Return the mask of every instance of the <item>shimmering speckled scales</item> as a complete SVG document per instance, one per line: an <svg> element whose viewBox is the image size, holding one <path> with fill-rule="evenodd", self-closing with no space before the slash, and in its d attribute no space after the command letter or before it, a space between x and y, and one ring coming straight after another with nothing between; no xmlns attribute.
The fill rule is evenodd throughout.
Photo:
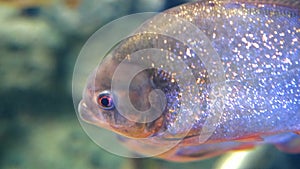
<svg viewBox="0 0 300 169"><path fill-rule="evenodd" d="M235 138L244 137L255 133L272 132L277 132L281 130L286 130L295 131L299 130L300 112L299 114L300 96L299 51L300 47L299 42L299 32L300 30L298 10L284 7L275 7L266 5L257 9L262 3L254 5L252 4L232 3L231 1L207 1L188 4L170 10L165 12L191 22L199 28L208 38L214 48L218 53L225 71L227 93L226 98L225 109L215 134L209 139ZM171 121L179 117L172 112L169 116L168 129L174 138L180 133L184 133L191 128L186 120L182 120L172 127ZM200 60L196 57L185 60L186 64L190 66L193 70L194 76L204 78L204 73L197 74L206 68L204 64L198 64ZM161 23L160 16L158 16L150 22L142 26L137 32L158 31L154 28ZM169 43L168 48L177 54L181 52L186 55L186 48L175 48L177 42L171 41L171 38L160 36L161 41L168 40ZM196 135L200 132L203 121L199 120L192 128L188 135ZM148 45L167 50L166 46L158 40ZM198 119L203 119L203 111L193 112L193 118ZM182 31L183 36L190 36L192 41L194 37L187 32ZM144 43L140 46L135 42L136 48L141 49L146 48ZM163 29L170 29L169 24L159 26ZM133 41L142 41L142 34L139 38L135 38ZM204 89L200 92L209 94L208 89ZM123 51L122 46L118 50ZM176 25L171 25L170 27L176 27ZM271 12L275 13L271 17ZM193 68L192 63L196 64ZM125 42L124 46L128 46Z"/></svg>

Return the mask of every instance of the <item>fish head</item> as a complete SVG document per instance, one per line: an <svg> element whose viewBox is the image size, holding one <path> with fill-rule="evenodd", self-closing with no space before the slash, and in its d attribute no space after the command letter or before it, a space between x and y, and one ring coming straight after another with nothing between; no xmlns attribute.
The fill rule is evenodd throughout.
<svg viewBox="0 0 300 169"><path fill-rule="evenodd" d="M196 57L189 57L194 55L194 52L181 42L175 38L155 33L137 33L121 41L107 54L99 65L90 76L83 94L83 98L79 106L79 113L81 118L86 122L108 129L121 135L133 138L144 138L152 136L176 137L181 138L188 134L192 135L196 135L201 126L190 132L194 122L197 117L187 115L194 111L198 111L201 119L206 109L207 87L210 82L204 64ZM201 111L198 110L199 105L203 105ZM193 74L197 74L197 81ZM185 59L173 59L179 57Z"/></svg>
<svg viewBox="0 0 300 169"><path fill-rule="evenodd" d="M108 54L88 78L86 86L83 93L83 98L79 105L79 115L81 119L88 123L107 129L124 136L132 138L144 138L155 134L163 128L164 116L166 109L166 100L165 96L157 87L154 83L157 79L153 77L158 74L156 69L143 69L140 65L132 63L123 63L120 67L121 61L116 58L115 54ZM128 74L130 70L135 72L130 78ZM116 76L116 71L121 72L121 75ZM119 87L114 87L113 83L116 85Z"/></svg>

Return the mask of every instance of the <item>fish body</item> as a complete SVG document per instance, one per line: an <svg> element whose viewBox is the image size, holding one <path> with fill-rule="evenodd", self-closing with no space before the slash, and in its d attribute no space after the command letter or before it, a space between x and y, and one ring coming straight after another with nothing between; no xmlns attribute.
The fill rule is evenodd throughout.
<svg viewBox="0 0 300 169"><path fill-rule="evenodd" d="M299 134L300 126L300 1L281 1L272 0L258 1L253 0L235 1L215 1L200 1L182 5L166 11L154 17L143 24L130 36L118 44L105 58L89 78L79 109L81 118L87 122L106 128L124 136L123 141L127 146L135 149L138 153L145 154L162 147L172 145L169 150L157 156L165 159L177 161L188 161L206 158L221 154L229 150L250 148L254 146L268 143L275 144L280 150L296 153L300 152Z"/></svg>

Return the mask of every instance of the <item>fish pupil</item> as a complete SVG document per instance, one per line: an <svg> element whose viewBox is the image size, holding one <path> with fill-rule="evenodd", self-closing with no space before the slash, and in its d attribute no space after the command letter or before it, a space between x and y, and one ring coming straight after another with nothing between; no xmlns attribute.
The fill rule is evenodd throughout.
<svg viewBox="0 0 300 169"><path fill-rule="evenodd" d="M98 98L97 103L98 101L99 106L101 106L101 108L105 109L109 109L113 108L112 98L111 98L109 93L103 93L99 95Z"/></svg>
<svg viewBox="0 0 300 169"><path fill-rule="evenodd" d="M110 106L109 105L109 101L108 98L104 98L101 100L101 104L106 107Z"/></svg>

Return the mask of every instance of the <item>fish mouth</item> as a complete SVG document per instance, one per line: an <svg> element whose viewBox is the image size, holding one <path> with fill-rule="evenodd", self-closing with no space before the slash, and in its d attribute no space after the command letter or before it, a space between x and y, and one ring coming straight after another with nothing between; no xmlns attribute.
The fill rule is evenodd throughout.
<svg viewBox="0 0 300 169"><path fill-rule="evenodd" d="M97 113L97 111L93 111L93 108L88 105L84 100L81 100L78 106L78 111L79 119L82 123L83 122L103 128L114 132L120 135L122 135L131 138L145 138L153 134L158 131L161 127L163 122L163 117L161 117L154 121L150 123L139 123L132 121L128 120L118 113L114 114L113 118L109 120L105 119L101 113L101 112ZM116 118L118 121L118 123L115 123Z"/></svg>
<svg viewBox="0 0 300 169"><path fill-rule="evenodd" d="M99 117L90 110L90 108L89 108L84 100L81 100L79 104L78 105L78 110L79 118L83 121L87 123L103 127L106 126L108 125L103 121L101 117Z"/></svg>
<svg viewBox="0 0 300 169"><path fill-rule="evenodd" d="M89 123L89 122L93 120L91 118L90 120L91 114L91 113L88 108L85 101L83 100L82 99L78 105L78 111L80 119L84 120L84 121Z"/></svg>

